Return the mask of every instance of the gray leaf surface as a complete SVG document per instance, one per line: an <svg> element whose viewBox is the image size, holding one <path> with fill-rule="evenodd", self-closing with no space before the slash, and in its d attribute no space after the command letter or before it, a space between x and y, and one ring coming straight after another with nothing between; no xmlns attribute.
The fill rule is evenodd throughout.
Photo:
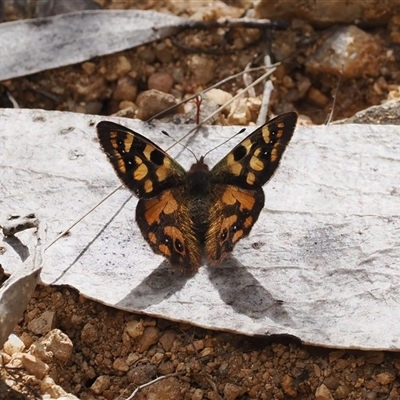
<svg viewBox="0 0 400 400"><path fill-rule="evenodd" d="M298 127L275 176L265 185L266 205L249 237L240 241L229 260L218 267L203 266L195 276L188 278L171 271L162 257L153 254L142 237L134 221L136 201L125 188L119 191L46 251L46 260L41 276L43 283L72 285L85 296L120 309L152 315L205 327L251 335L290 334L309 344L331 347L370 349L399 350L398 325L400 318L400 126L344 125ZM26 214L33 212L48 225L49 242L118 185L119 181L96 140L95 125L102 117L78 114L29 110L1 110L0 155L0 212ZM171 146L171 140L160 132L165 129L174 137L181 137L191 127L159 124L152 126L133 120L107 117L144 134L164 148ZM188 138L185 143L199 156L240 129L233 127L206 127ZM6 250L0 261L6 271L13 272L22 262L14 250L5 243ZM241 139L237 137L207 156L208 165L213 165ZM187 169L194 161L192 155L176 145L170 152ZM34 242L27 232L16 234L21 242L33 249ZM252 131L249 127L244 135Z"/></svg>

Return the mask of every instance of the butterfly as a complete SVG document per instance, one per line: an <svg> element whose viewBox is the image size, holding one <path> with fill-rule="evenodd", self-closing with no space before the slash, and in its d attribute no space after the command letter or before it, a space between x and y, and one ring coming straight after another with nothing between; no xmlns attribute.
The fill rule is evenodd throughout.
<svg viewBox="0 0 400 400"><path fill-rule="evenodd" d="M197 271L202 264L204 257L210 265L219 264L231 252L238 241L249 234L264 205L265 198L262 186L272 177L293 134L297 120L297 114L293 111L278 116L254 131L235 147L210 170L202 157L187 171L176 161L157 145L142 135L123 126L109 121L102 121L97 124L97 131L100 144L123 184L139 198L136 210L136 221L144 238L155 253L165 256L172 266L186 274L191 274Z"/></svg>

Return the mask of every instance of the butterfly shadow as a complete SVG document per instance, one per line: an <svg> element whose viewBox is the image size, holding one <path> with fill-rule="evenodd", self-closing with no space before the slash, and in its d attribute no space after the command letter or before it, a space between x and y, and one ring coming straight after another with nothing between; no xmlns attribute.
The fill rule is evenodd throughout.
<svg viewBox="0 0 400 400"><path fill-rule="evenodd" d="M284 301L274 298L270 292L262 286L260 282L249 272L247 267L240 263L234 256L230 256L219 266L208 268L209 279L218 291L221 299L238 313L243 314L253 319L263 319L268 318L283 326L292 326L292 320L285 308Z"/></svg>
<svg viewBox="0 0 400 400"><path fill-rule="evenodd" d="M185 285L188 280L192 278L190 275L184 275L178 271L174 270L167 261L164 261L154 270L138 285L126 296L117 303L118 307L129 309L144 310L153 305L158 304L169 298L175 293L180 291Z"/></svg>

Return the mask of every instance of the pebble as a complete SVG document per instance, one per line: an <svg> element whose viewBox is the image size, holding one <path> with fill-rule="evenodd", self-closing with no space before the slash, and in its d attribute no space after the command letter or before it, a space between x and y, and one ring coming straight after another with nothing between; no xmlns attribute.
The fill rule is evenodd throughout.
<svg viewBox="0 0 400 400"><path fill-rule="evenodd" d="M312 54L306 62L307 70L311 73L333 75L337 76L343 73L343 78L353 79L368 76L374 77L379 75L380 69L386 59L384 50L381 45L375 37L353 25L337 28L335 32L326 39L313 55Z"/></svg>
<svg viewBox="0 0 400 400"><path fill-rule="evenodd" d="M251 114L248 108L247 103L245 98L238 98L233 101L230 107L231 110L227 118L228 124L231 125L247 125L251 118Z"/></svg>
<svg viewBox="0 0 400 400"><path fill-rule="evenodd" d="M42 379L45 377L49 370L49 366L38 358L30 354L22 354L21 359L22 364L28 373L35 376L38 379Z"/></svg>
<svg viewBox="0 0 400 400"><path fill-rule="evenodd" d="M224 399L227 400L234 400L243 393L246 391L241 387L236 385L232 383L226 383L224 387Z"/></svg>
<svg viewBox="0 0 400 400"><path fill-rule="evenodd" d="M141 385L150 381L156 376L157 372L157 367L153 365L141 365L134 368L129 371L128 372L126 376L129 383L131 383L135 385Z"/></svg>
<svg viewBox="0 0 400 400"><path fill-rule="evenodd" d="M148 350L153 344L157 343L159 336L159 328L150 326L145 328L143 335L138 339L138 344L137 349L139 353L142 353Z"/></svg>
<svg viewBox="0 0 400 400"><path fill-rule="evenodd" d="M38 335L44 335L48 333L54 328L55 324L55 312L51 311L45 311L44 313L39 316L39 317L34 319L28 323L28 329L34 333Z"/></svg>
<svg viewBox="0 0 400 400"><path fill-rule="evenodd" d="M3 348L4 352L8 354L8 355L12 355L15 353L21 352L25 349L25 345L23 342L19 337L12 333L13 334L10 334L7 340L4 344Z"/></svg>
<svg viewBox="0 0 400 400"><path fill-rule="evenodd" d="M165 351L169 352L170 350L171 352L172 347L177 336L178 336L176 332L172 330L168 330L163 334L159 340L159 342Z"/></svg>
<svg viewBox="0 0 400 400"><path fill-rule="evenodd" d="M124 76L118 79L117 83L112 95L113 100L120 102L124 100L134 102L136 99L138 92L138 88L137 84L135 80L129 76Z"/></svg>
<svg viewBox="0 0 400 400"><path fill-rule="evenodd" d="M297 396L297 392L293 386L293 378L290 376L286 374L285 374L282 379L280 383L282 388L285 393L286 394L291 397L295 397Z"/></svg>
<svg viewBox="0 0 400 400"><path fill-rule="evenodd" d="M85 324L81 332L81 339L83 343L87 344L91 344L97 341L98 339L98 332L96 326L90 323L86 323L88 324Z"/></svg>
<svg viewBox="0 0 400 400"><path fill-rule="evenodd" d="M393 374L389 372L382 372L384 373L377 374L376 378L378 382L382 385L386 385L392 382L396 379L396 376Z"/></svg>
<svg viewBox="0 0 400 400"><path fill-rule="evenodd" d="M122 372L126 372L129 371L129 366L124 359L120 358L118 358L114 360L113 364L113 368L118 371Z"/></svg>
<svg viewBox="0 0 400 400"><path fill-rule="evenodd" d="M316 389L315 395L316 399L317 400L334 400L334 398L329 389L323 384Z"/></svg>
<svg viewBox="0 0 400 400"><path fill-rule="evenodd" d="M107 375L102 375L98 377L92 385L91 388L92 392L98 395L102 393L110 386L110 381L111 383L110 377Z"/></svg>
<svg viewBox="0 0 400 400"><path fill-rule="evenodd" d="M346 385L339 385L337 389L335 391L335 397L338 399L347 399L350 392L350 388Z"/></svg>
<svg viewBox="0 0 400 400"><path fill-rule="evenodd" d="M373 351L371 352L367 352L365 356L366 361L369 363L378 365L383 363L384 361L385 356L384 352Z"/></svg>
<svg viewBox="0 0 400 400"><path fill-rule="evenodd" d="M167 93L169 93L171 90L174 82L172 77L169 73L165 72L158 72L151 74L149 78L148 79L148 88L150 89L154 89Z"/></svg>
<svg viewBox="0 0 400 400"><path fill-rule="evenodd" d="M194 394L193 392L192 399L190 400L202 400L204 395L204 391L203 390L198 388L199 389L195 389Z"/></svg>
<svg viewBox="0 0 400 400"><path fill-rule="evenodd" d="M216 69L216 65L214 61L210 58L206 56L194 55L189 58L188 62L188 66L191 73L195 82L200 85L204 85L213 80L215 73Z"/></svg>
<svg viewBox="0 0 400 400"><path fill-rule="evenodd" d="M144 331L144 328L142 320L138 321L135 320L127 322L126 327L126 331L131 338L134 339L135 339L143 335Z"/></svg>
<svg viewBox="0 0 400 400"><path fill-rule="evenodd" d="M68 336L58 329L54 329L45 336L41 338L31 346L30 350L31 354L39 358L43 361L47 362L51 361L53 357L63 362L68 361L72 354L73 345L72 341L68 337Z"/></svg>
<svg viewBox="0 0 400 400"><path fill-rule="evenodd" d="M138 109L136 115L136 117L144 121L155 115L160 112L176 104L176 99L171 95L154 89L153 89L140 93L137 100Z"/></svg>
<svg viewBox="0 0 400 400"><path fill-rule="evenodd" d="M220 89L214 88L205 93L205 96L210 100L214 102L219 105L223 105L224 104L232 98L233 96L229 93Z"/></svg>

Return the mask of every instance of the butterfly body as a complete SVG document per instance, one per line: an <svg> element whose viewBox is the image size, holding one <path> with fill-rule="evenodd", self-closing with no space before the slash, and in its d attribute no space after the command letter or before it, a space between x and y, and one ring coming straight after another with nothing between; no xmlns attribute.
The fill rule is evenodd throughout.
<svg viewBox="0 0 400 400"><path fill-rule="evenodd" d="M143 136L120 125L107 121L100 122L97 126L100 143L121 180L139 199L136 211L136 221L143 235L155 253L165 256L173 266L185 273L193 273L202 265L204 257L209 264L218 264L231 252L238 241L249 234L264 205L264 193L262 187L272 176L293 133L297 119L297 114L292 112L279 116L256 130L240 143L210 170L202 156L187 172L173 159L155 144Z"/></svg>

